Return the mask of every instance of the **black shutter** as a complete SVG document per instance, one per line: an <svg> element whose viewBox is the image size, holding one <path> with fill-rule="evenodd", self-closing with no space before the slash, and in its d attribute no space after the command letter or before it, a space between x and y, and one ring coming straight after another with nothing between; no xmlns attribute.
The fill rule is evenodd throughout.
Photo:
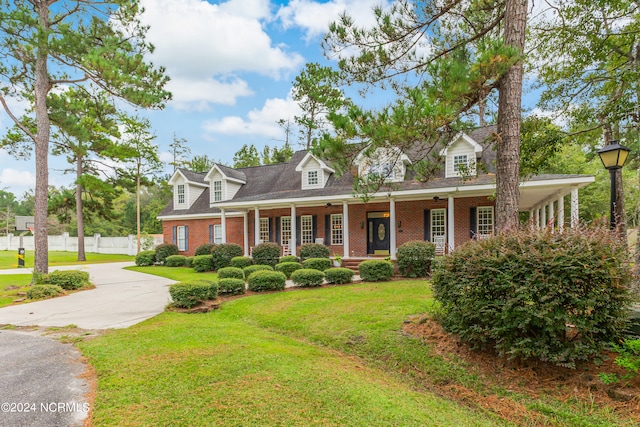
<svg viewBox="0 0 640 427"><path fill-rule="evenodd" d="M331 216L329 215L325 215L325 245L329 246L331 243Z"/></svg>
<svg viewBox="0 0 640 427"><path fill-rule="evenodd" d="M431 240L431 230L430 225L431 227L430 218L430 210L425 210L424 213L424 240L428 242L432 241Z"/></svg>
<svg viewBox="0 0 640 427"><path fill-rule="evenodd" d="M315 241L317 237L317 215L313 215L312 218L312 231L313 241L315 244Z"/></svg>
<svg viewBox="0 0 640 427"><path fill-rule="evenodd" d="M298 216L295 218L296 224L296 246L300 246L301 244L301 218L302 217Z"/></svg>
<svg viewBox="0 0 640 427"><path fill-rule="evenodd" d="M214 243L214 228L213 224L210 224L208 228L209 230L209 243L212 244Z"/></svg>
<svg viewBox="0 0 640 427"><path fill-rule="evenodd" d="M280 217L275 217L275 223L276 236L275 241L277 244L281 244L281 226Z"/></svg>
<svg viewBox="0 0 640 427"><path fill-rule="evenodd" d="M177 226L173 226L172 229L172 240L174 245L177 245Z"/></svg>
<svg viewBox="0 0 640 427"><path fill-rule="evenodd" d="M269 217L268 220L268 236L269 242L273 242L274 241L274 237L273 222L271 217Z"/></svg>
<svg viewBox="0 0 640 427"><path fill-rule="evenodd" d="M470 210L470 237L471 239L475 239L477 232L477 208L475 207L471 207Z"/></svg>
<svg viewBox="0 0 640 427"><path fill-rule="evenodd" d="M189 249L189 239L188 230L188 226L185 225L185 251L188 251Z"/></svg>

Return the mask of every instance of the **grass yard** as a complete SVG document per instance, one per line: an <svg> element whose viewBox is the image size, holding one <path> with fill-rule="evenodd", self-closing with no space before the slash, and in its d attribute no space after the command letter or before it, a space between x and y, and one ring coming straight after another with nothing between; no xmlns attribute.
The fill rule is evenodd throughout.
<svg viewBox="0 0 640 427"><path fill-rule="evenodd" d="M129 270L156 275L182 282L183 281L197 280L200 279L216 281L217 279L217 273L211 272L201 272L203 273L195 272L191 267L175 267L153 266L147 266L141 267L138 266L126 267L126 269Z"/></svg>
<svg viewBox="0 0 640 427"><path fill-rule="evenodd" d="M521 425L600 426L636 425L633 420L622 418L609 409L576 401L556 399L543 393L533 397L499 387L454 355L442 358L428 343L402 332L403 323L409 316L432 309L429 284L422 281L399 281L386 283L339 286L255 295L224 302L218 311L205 314L165 313L126 330L116 330L78 345L97 371L98 385L93 416L93 426L191 425L262 426L477 426ZM485 408L484 399L500 399L514 408L524 408L518 418ZM465 390L457 400L444 390ZM156 266L151 270L163 276Z"/></svg>
<svg viewBox="0 0 640 427"><path fill-rule="evenodd" d="M49 259L49 266L89 264L116 262L134 261L135 257L126 255L114 254L102 254L86 252L87 261L81 262L77 261L77 252L49 251L48 255ZM18 264L17 251L10 251L4 250L0 252L0 269L4 269L17 268ZM33 268L34 260L34 251L26 251L25 256L25 268Z"/></svg>
<svg viewBox="0 0 640 427"><path fill-rule="evenodd" d="M16 274L14 275L0 275L0 308L11 304L15 300L22 297L18 296L18 292L26 292L33 276L30 275Z"/></svg>

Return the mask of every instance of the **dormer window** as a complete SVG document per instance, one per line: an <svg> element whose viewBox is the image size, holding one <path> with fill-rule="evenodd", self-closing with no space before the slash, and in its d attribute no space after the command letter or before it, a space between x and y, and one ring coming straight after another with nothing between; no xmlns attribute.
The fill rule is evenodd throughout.
<svg viewBox="0 0 640 427"><path fill-rule="evenodd" d="M394 177L394 165L389 163L383 164L375 164L370 167L369 174L377 177L381 177L387 180L393 181Z"/></svg>
<svg viewBox="0 0 640 427"><path fill-rule="evenodd" d="M464 155L455 155L453 158L453 168L454 172L459 174L468 172L468 168L469 164L468 155L466 154L462 154Z"/></svg>
<svg viewBox="0 0 640 427"><path fill-rule="evenodd" d="M307 171L307 185L310 186L314 186L318 185L319 181L318 176L318 172L317 170Z"/></svg>
<svg viewBox="0 0 640 427"><path fill-rule="evenodd" d="M180 205L184 205L185 203L185 186L184 184L181 184L177 185L177 203Z"/></svg>
<svg viewBox="0 0 640 427"><path fill-rule="evenodd" d="M214 201L217 202L222 201L222 182L221 180L217 180L213 182L213 187Z"/></svg>

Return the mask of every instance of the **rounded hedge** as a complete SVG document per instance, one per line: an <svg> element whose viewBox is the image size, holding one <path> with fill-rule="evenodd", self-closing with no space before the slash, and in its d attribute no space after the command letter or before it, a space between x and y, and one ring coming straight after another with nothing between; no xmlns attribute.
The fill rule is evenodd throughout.
<svg viewBox="0 0 640 427"><path fill-rule="evenodd" d="M173 305L177 307L186 308L190 308L196 305L201 301L204 301L208 299L215 299L217 296L218 288L217 284L203 280L199 280L197 281L191 281L174 284L169 287L169 292L173 300Z"/></svg>
<svg viewBox="0 0 640 427"><path fill-rule="evenodd" d="M253 259L248 257L240 256L231 259L230 266L232 267L236 267L241 269L248 266L253 265Z"/></svg>
<svg viewBox="0 0 640 427"><path fill-rule="evenodd" d="M310 258L330 258L330 252L328 247L324 245L320 244L312 243L303 244L300 248L300 257L303 261Z"/></svg>
<svg viewBox="0 0 640 427"><path fill-rule="evenodd" d="M225 267L218 270L217 274L219 279L232 278L239 279L244 281L245 275L242 269L237 267Z"/></svg>
<svg viewBox="0 0 640 427"><path fill-rule="evenodd" d="M89 274L84 271L73 270L65 271L56 270L48 274L42 275L37 280L38 284L46 284L59 286L65 290L76 290L81 288L90 284L89 279Z"/></svg>
<svg viewBox="0 0 640 427"><path fill-rule="evenodd" d="M434 296L441 305L439 320L445 328L476 348L492 347L501 355L513 359L535 359L572 367L576 360L585 360L600 353L607 343L616 341L624 329L630 297L628 286L633 278L628 264L626 244L606 229L567 229L563 231L529 230L502 233L497 237L467 243L437 262L434 267L433 282Z"/></svg>
<svg viewBox="0 0 640 427"><path fill-rule="evenodd" d="M298 286L303 287L315 287L320 286L323 284L325 276L323 272L316 269L305 269L307 268L294 271L291 276L291 280Z"/></svg>
<svg viewBox="0 0 640 427"><path fill-rule="evenodd" d="M45 284L40 284L38 285L34 285L29 288L26 293L27 298L34 300L41 299L51 298L66 293L61 287L57 285Z"/></svg>
<svg viewBox="0 0 640 427"><path fill-rule="evenodd" d="M246 290L246 285L244 279L232 278L223 278L218 281L218 290L219 294L224 294L233 295L244 294Z"/></svg>
<svg viewBox="0 0 640 427"><path fill-rule="evenodd" d="M281 263L290 262L294 262L299 263L299 259L297 256L293 255L286 255L288 256L284 256L280 257L279 262Z"/></svg>
<svg viewBox="0 0 640 427"><path fill-rule="evenodd" d="M263 270L264 271L255 271L248 276L248 289L255 292L275 290L285 290L286 278L285 274L280 272Z"/></svg>
<svg viewBox="0 0 640 427"><path fill-rule="evenodd" d="M345 284L351 282L355 273L351 269L345 268L331 268L324 271L325 276L325 280L329 283L336 284Z"/></svg>
<svg viewBox="0 0 640 427"><path fill-rule="evenodd" d="M332 261L328 258L308 258L303 261L302 264L305 269L313 269L317 270L322 271L329 269L332 265Z"/></svg>
<svg viewBox="0 0 640 427"><path fill-rule="evenodd" d="M194 257L193 262L193 269L197 272L205 272L213 270L213 260L211 255L200 255Z"/></svg>
<svg viewBox="0 0 640 427"><path fill-rule="evenodd" d="M280 254L280 248L277 244L268 242L264 242L254 247L252 251L252 257L255 264L269 265L273 267L279 262Z"/></svg>
<svg viewBox="0 0 640 427"><path fill-rule="evenodd" d="M404 244L399 247L397 251L397 264L400 274L405 277L411 278L426 277L430 274L432 261L435 256L435 246L432 242L420 241L412 241Z"/></svg>
<svg viewBox="0 0 640 427"><path fill-rule="evenodd" d="M246 278L248 278L248 276L254 272L259 271L273 271L274 269L270 265L256 264L244 268L242 269Z"/></svg>
<svg viewBox="0 0 640 427"><path fill-rule="evenodd" d="M295 271L303 268L301 264L297 262L282 262L280 263L275 265L275 271L279 271L284 273L288 279L291 278L291 274Z"/></svg>
<svg viewBox="0 0 640 427"><path fill-rule="evenodd" d="M190 257L186 257L185 262L185 266L191 268L193 267L193 262L195 257L193 256L188 256Z"/></svg>
<svg viewBox="0 0 640 427"><path fill-rule="evenodd" d="M156 254L155 250L148 250L146 251L142 251L137 254L135 260L135 264L138 266L150 266L154 265L156 258Z"/></svg>
<svg viewBox="0 0 640 427"><path fill-rule="evenodd" d="M213 261L213 269L217 270L221 268L227 267L231 265L231 259L243 255L243 250L240 245L229 243L224 244L219 244L214 246L212 250L211 254Z"/></svg>
<svg viewBox="0 0 640 427"><path fill-rule="evenodd" d="M208 244L203 244L198 246L194 252L194 256L205 255L210 255L212 252L212 250L215 246L215 244L207 243Z"/></svg>
<svg viewBox="0 0 640 427"><path fill-rule="evenodd" d="M187 257L183 255L172 255L168 257L167 257L165 261L165 265L169 267L184 267L186 264L186 259Z"/></svg>
<svg viewBox="0 0 640 427"><path fill-rule="evenodd" d="M360 263L358 267L360 277L365 281L371 282L382 281L388 281L393 276L394 270L393 265L391 262L383 260L367 260Z"/></svg>
<svg viewBox="0 0 640 427"><path fill-rule="evenodd" d="M166 258L172 255L179 255L179 249L177 245L173 244L162 244L155 247L156 256L156 260L158 263L165 264Z"/></svg>

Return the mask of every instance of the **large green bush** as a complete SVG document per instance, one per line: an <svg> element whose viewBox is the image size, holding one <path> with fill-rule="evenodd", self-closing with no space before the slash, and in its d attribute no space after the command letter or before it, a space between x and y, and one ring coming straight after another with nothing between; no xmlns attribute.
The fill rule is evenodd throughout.
<svg viewBox="0 0 640 427"><path fill-rule="evenodd" d="M264 270L262 271L254 271L248 278L248 289L255 292L275 290L284 290L286 283L286 277L284 273L273 271Z"/></svg>
<svg viewBox="0 0 640 427"><path fill-rule="evenodd" d="M198 246L195 251L193 256L206 255L210 255L215 245L210 243L206 243L208 244L203 244Z"/></svg>
<svg viewBox="0 0 640 427"><path fill-rule="evenodd" d="M246 278L248 278L248 276L254 272L259 271L273 271L274 269L270 265L256 264L243 268L245 269L242 269Z"/></svg>
<svg viewBox="0 0 640 427"><path fill-rule="evenodd" d="M315 287L320 286L323 284L325 276L323 272L316 269L305 269L307 268L294 271L291 276L291 280L298 286L303 287Z"/></svg>
<svg viewBox="0 0 640 427"><path fill-rule="evenodd" d="M286 278L291 278L291 274L295 271L299 269L302 269L302 265L300 263L296 262L282 262L280 263L275 265L275 270L278 271L282 272L288 277Z"/></svg>
<svg viewBox="0 0 640 427"><path fill-rule="evenodd" d="M254 247L252 251L252 257L255 264L269 265L273 267L279 262L280 254L280 248L277 244L268 242L264 242Z"/></svg>
<svg viewBox="0 0 640 427"><path fill-rule="evenodd" d="M174 306L184 308L190 308L198 304L198 302L217 298L217 284L203 280L198 280L196 281L180 282L169 287L169 291L172 298Z"/></svg>
<svg viewBox="0 0 640 427"><path fill-rule="evenodd" d="M65 292L61 287L57 285L43 284L34 285L29 288L26 293L27 298L34 300L41 299L52 298L65 293Z"/></svg>
<svg viewBox="0 0 640 427"><path fill-rule="evenodd" d="M233 278L240 279L244 281L245 277L245 275L242 269L237 267L225 267L218 270L218 278L220 279L229 278Z"/></svg>
<svg viewBox="0 0 640 427"><path fill-rule="evenodd" d="M294 262L299 263L299 259L297 256L293 255L285 255L287 256L282 256L279 261L281 263L290 262Z"/></svg>
<svg viewBox="0 0 640 427"><path fill-rule="evenodd" d="M300 257L303 261L310 258L330 258L330 252L328 247L324 245L320 244L312 243L303 244L300 248Z"/></svg>
<svg viewBox="0 0 640 427"><path fill-rule="evenodd" d="M231 259L230 266L232 267L236 267L241 269L251 265L253 264L253 262L252 258L242 256L238 256Z"/></svg>
<svg viewBox="0 0 640 427"><path fill-rule="evenodd" d="M190 257L186 257L185 262L185 267L193 268L193 263L195 256L188 256Z"/></svg>
<svg viewBox="0 0 640 427"><path fill-rule="evenodd" d="M424 241L412 241L404 244L399 247L397 251L397 265L401 275L405 277L413 278L420 277L425 277L429 275L431 271L431 263L435 256L435 246L433 243Z"/></svg>
<svg viewBox="0 0 640 427"><path fill-rule="evenodd" d="M244 294L246 289L246 285L244 279L232 278L224 278L219 280L218 285L218 290L220 294L233 295Z"/></svg>
<svg viewBox="0 0 640 427"><path fill-rule="evenodd" d="M89 274L83 271L73 270L63 271L57 270L48 274L40 276L37 281L40 284L47 284L60 286L63 290L76 290L88 285L89 285Z"/></svg>
<svg viewBox="0 0 640 427"><path fill-rule="evenodd" d="M355 273L350 269L346 268L331 268L324 271L326 282L336 284L341 284L350 283Z"/></svg>
<svg viewBox="0 0 640 427"><path fill-rule="evenodd" d="M161 264L165 264L166 258L172 255L178 255L179 251L178 246L174 244L165 244L158 245L155 249L156 257L156 261Z"/></svg>
<svg viewBox="0 0 640 427"><path fill-rule="evenodd" d="M360 263L358 267L360 277L365 281L371 282L382 281L388 281L393 276L394 270L393 265L391 262L383 260L367 260Z"/></svg>
<svg viewBox="0 0 640 427"><path fill-rule="evenodd" d="M186 259L187 257L183 255L170 255L172 256L168 256L165 260L165 265L169 267L184 267L186 264Z"/></svg>
<svg viewBox="0 0 640 427"><path fill-rule="evenodd" d="M196 272L205 272L213 270L213 260L211 255L200 255L194 257L192 264L193 268Z"/></svg>
<svg viewBox="0 0 640 427"><path fill-rule="evenodd" d="M156 254L155 250L148 250L146 251L142 251L137 254L135 260L135 264L138 266L150 266L154 265L156 258Z"/></svg>
<svg viewBox="0 0 640 427"><path fill-rule="evenodd" d="M329 258L307 258L301 263L305 269L315 269L321 271L327 270L327 269L331 268L332 263Z"/></svg>
<svg viewBox="0 0 640 427"><path fill-rule="evenodd" d="M576 360L584 360L598 354L608 342L617 340L624 329L630 297L628 286L631 281L631 273L627 261L625 244L606 229L564 231L528 230L501 233L498 237L466 243L436 263L433 278L434 295L443 308L439 320L446 329L477 348L493 347L501 355L517 359L535 359L572 367Z"/></svg>
<svg viewBox="0 0 640 427"><path fill-rule="evenodd" d="M229 243L225 244L219 244L214 246L211 253L213 261L213 269L217 270L221 268L227 267L231 265L231 260L235 257L243 255L243 251L242 247L236 244Z"/></svg>

